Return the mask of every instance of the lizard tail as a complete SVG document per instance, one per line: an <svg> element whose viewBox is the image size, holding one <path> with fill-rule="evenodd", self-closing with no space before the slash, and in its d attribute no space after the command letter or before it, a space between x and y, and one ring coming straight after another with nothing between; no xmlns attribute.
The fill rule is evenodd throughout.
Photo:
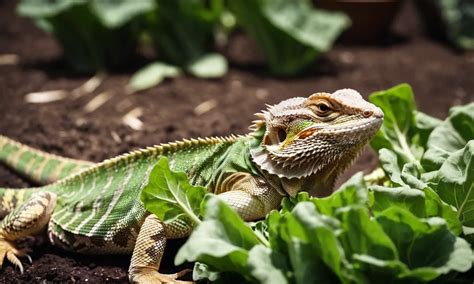
<svg viewBox="0 0 474 284"><path fill-rule="evenodd" d="M23 176L37 184L48 184L61 179L69 175L80 171L93 165L92 162L85 161L66 158L44 152L30 147L15 141L4 136L0 135L0 161Z"/></svg>

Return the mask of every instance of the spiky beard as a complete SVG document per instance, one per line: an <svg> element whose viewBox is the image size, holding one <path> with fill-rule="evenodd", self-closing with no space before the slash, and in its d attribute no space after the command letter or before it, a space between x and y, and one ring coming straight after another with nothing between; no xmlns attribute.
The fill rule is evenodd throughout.
<svg viewBox="0 0 474 284"><path fill-rule="evenodd" d="M261 145L251 150L251 155L254 162L263 170L280 178L296 179L303 179L322 172L330 173L334 172L336 176L349 166L360 153L363 148L373 136L378 127L373 127L370 122L365 125L366 131L360 131L361 127L356 127L358 135L349 128L342 128L337 130L321 131L317 131L312 135L304 139L294 141L284 149L280 149L279 145Z"/></svg>

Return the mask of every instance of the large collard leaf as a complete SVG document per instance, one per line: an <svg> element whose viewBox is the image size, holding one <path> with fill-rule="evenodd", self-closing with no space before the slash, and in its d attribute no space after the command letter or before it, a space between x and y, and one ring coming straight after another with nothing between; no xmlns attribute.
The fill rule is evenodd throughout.
<svg viewBox="0 0 474 284"><path fill-rule="evenodd" d="M254 0L250 1L230 0L228 4L231 11L236 17L238 22L255 40L264 53L271 71L279 75L292 75L302 71L306 67L311 64L320 53L329 50L335 40L344 29L348 27L349 19L343 14L312 9L308 0Z"/></svg>
<svg viewBox="0 0 474 284"><path fill-rule="evenodd" d="M406 186L394 187L375 186L377 185L369 187L373 197L373 203L371 206L371 210L375 216L377 216L386 210L393 207L397 207L405 209L419 218L434 217L441 217L445 219L449 228L454 234L459 235L461 232L462 226L458 218L457 213L454 207L444 202L434 190L428 187L427 187L422 190L414 189Z"/></svg>
<svg viewBox="0 0 474 284"><path fill-rule="evenodd" d="M261 244L258 238L244 222L237 213L216 196L208 195L204 204L204 220L197 226L188 240L181 248L178 252L175 259L175 264L180 264L186 261L198 261L207 265L210 271L221 272L232 272L237 273L249 280L253 279L247 266L247 262L249 255L249 251L256 245Z"/></svg>
<svg viewBox="0 0 474 284"><path fill-rule="evenodd" d="M349 283L355 279L350 266L347 261L345 253L342 246L337 238L338 232L340 229L340 224L337 219L318 213L314 204L310 202L300 202L294 209L291 214L284 215L284 222L281 224L280 233L288 246L288 253L291 265L293 270L296 283L330 283L334 281L338 278L342 283Z"/></svg>
<svg viewBox="0 0 474 284"><path fill-rule="evenodd" d="M407 210L418 217L440 217L445 218L450 229L458 235L461 233L461 223L459 222L455 208L442 200L437 193L422 180L422 175L417 167L412 163L403 164L403 168L401 171L397 161L396 155L394 152L384 148L379 151L379 157L381 165L384 170L390 178L391 187L380 186L374 185L369 188L373 194L374 200L371 206L374 213L377 214L392 206L398 206Z"/></svg>
<svg viewBox="0 0 474 284"><path fill-rule="evenodd" d="M456 235L460 235L462 231L462 224L458 217L457 210L452 206L443 201L440 197L432 188L427 188L423 191L425 195L425 208L427 217L442 217L447 223L450 230Z"/></svg>
<svg viewBox="0 0 474 284"><path fill-rule="evenodd" d="M448 225L449 229L457 235L461 234L461 228L462 226L458 218L456 209L442 200L436 192L432 188L427 187L422 190L414 189L406 186L396 187L372 186L370 188L373 198L373 204L371 204L371 209L375 216L387 209L396 206L407 210L419 218L432 217L441 217L445 219Z"/></svg>
<svg viewBox="0 0 474 284"><path fill-rule="evenodd" d="M200 205L207 191L205 187L190 185L187 177L184 172L177 172L171 171L168 164L168 158L162 157L153 168L148 177L148 181L142 191L141 199L146 209L157 216L160 220L166 223L170 223L178 219L190 220L196 224L200 223L199 215L200 209Z"/></svg>
<svg viewBox="0 0 474 284"><path fill-rule="evenodd" d="M377 221L396 246L401 261L408 266L411 272L405 272L401 277L416 278L423 280L428 281L448 272L453 271L465 272L471 268L473 260L473 253L468 243L463 239L455 236L448 228L444 219L436 217L425 219L419 218L402 208L396 206L386 210L376 217Z"/></svg>
<svg viewBox="0 0 474 284"><path fill-rule="evenodd" d="M434 129L429 137L427 145L428 149L423 157L422 164L427 171L431 171L438 170L446 159L453 153L464 147L467 143L469 141L474 139L474 103L469 104L464 106L454 107L450 110L449 117L444 122Z"/></svg>
<svg viewBox="0 0 474 284"><path fill-rule="evenodd" d="M366 206L369 202L369 198L367 189L362 172L359 172L353 176L340 187L339 189L329 196L324 198L312 198L311 200L316 206L319 212L326 215L333 216L335 215L337 211L346 206L359 205Z"/></svg>
<svg viewBox="0 0 474 284"><path fill-rule="evenodd" d="M457 209L457 214L459 219L465 227L474 227L474 161L473 157L474 153L474 140L467 143L467 145L462 149L455 152L447 158L441 167L438 174L439 178L439 182L436 191L443 200Z"/></svg>
<svg viewBox="0 0 474 284"><path fill-rule="evenodd" d="M261 283L267 284L280 283L282 284L289 283L288 279L290 278L290 270L285 256L278 252L262 245L256 245L250 250L249 254L248 265L251 275Z"/></svg>
<svg viewBox="0 0 474 284"><path fill-rule="evenodd" d="M383 110L384 114L384 120L383 124L378 132L371 142L371 146L377 151L383 148L386 148L396 153L399 160L400 165L405 163L416 162L420 159L423 153L423 149L419 142L421 139L416 130L416 107L411 87L407 84L401 84L390 89L383 91L376 92L370 95L369 100Z"/></svg>
<svg viewBox="0 0 474 284"><path fill-rule="evenodd" d="M419 136L418 138L419 144L426 148L427 143L429 136L434 129L440 125L443 121L439 119L428 115L424 113L417 111L415 114L415 123L416 131Z"/></svg>
<svg viewBox="0 0 474 284"><path fill-rule="evenodd" d="M423 191L406 187L391 187L377 186L373 186L369 189L373 192L374 202L371 208L375 216L379 215L380 213L389 208L394 207L398 207L403 208L409 211L416 216L421 218L426 217L425 199L425 195Z"/></svg>
<svg viewBox="0 0 474 284"><path fill-rule="evenodd" d="M429 186L433 186L436 184L437 172L425 172L419 165L418 161L407 163L400 165L396 152L383 148L379 150L379 159L381 167L389 179L384 185L399 186L403 186L423 190Z"/></svg>
<svg viewBox="0 0 474 284"><path fill-rule="evenodd" d="M390 178L389 183L393 186L404 186L422 190L429 185L423 181L423 176L416 162L412 162L403 164L402 169L398 162L397 155L392 151L385 148L379 149L379 158L381 166L385 173Z"/></svg>
<svg viewBox="0 0 474 284"><path fill-rule="evenodd" d="M388 236L384 232L381 226L369 216L369 210L361 206L351 206L339 211L338 218L341 222L341 227L343 231L339 237L344 247L344 251L349 255L357 254L362 255L370 255L378 259L385 260L393 260L398 259L398 253L395 246Z"/></svg>

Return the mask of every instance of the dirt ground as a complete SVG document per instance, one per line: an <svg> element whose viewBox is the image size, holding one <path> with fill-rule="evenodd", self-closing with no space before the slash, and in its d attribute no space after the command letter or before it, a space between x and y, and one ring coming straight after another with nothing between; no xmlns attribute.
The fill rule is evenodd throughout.
<svg viewBox="0 0 474 284"><path fill-rule="evenodd" d="M413 8L407 4L397 19L393 33L383 44L367 46L338 45L314 64L314 68L300 78L280 79L270 76L258 64L260 56L244 36L235 36L224 52L231 58L231 70L224 78L216 80L201 80L187 76L166 82L155 88L138 94L126 95L124 87L132 71L142 64L143 60L137 60L136 66L115 74L110 74L95 93L76 98L69 97L60 101L44 104L29 104L24 101L24 95L31 92L58 89L72 90L85 82L90 76L70 74L60 59L61 50L50 36L38 30L30 20L14 15L14 1L0 1L0 54L15 54L19 56L19 64L0 65L0 133L35 147L57 154L94 161L99 161L141 147L177 139L245 133L254 113L265 107L266 103L272 104L294 96L306 96L316 91L333 91L340 88L355 88L366 96L371 92L388 88L402 82L411 83L420 110L440 118L444 118L451 106L474 101L474 54L457 52L426 37L419 26ZM0 282L19 282L38 283L62 281L87 283L109 282L127 282L128 256L84 256L65 252L46 244L35 246L32 265L25 261L25 274L21 274L8 263L0 274ZM369 171L376 166L376 157L368 149L342 178L339 183L357 171ZM0 164L0 187L26 187L31 185ZM137 106L142 109L143 130L136 131L123 124L122 117ZM98 109L88 114L83 107L98 94L106 90L113 92L114 97ZM164 267L171 272L177 270L172 266L173 256L180 242L175 242L165 256ZM202 114L196 113L195 106L213 99L217 106Z"/></svg>

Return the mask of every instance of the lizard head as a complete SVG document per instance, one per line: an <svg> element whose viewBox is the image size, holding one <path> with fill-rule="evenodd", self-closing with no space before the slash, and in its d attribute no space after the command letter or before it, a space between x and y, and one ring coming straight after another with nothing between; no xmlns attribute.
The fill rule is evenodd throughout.
<svg viewBox="0 0 474 284"><path fill-rule="evenodd" d="M325 187L332 187L337 176L349 166L375 134L383 122L383 112L379 108L363 99L357 91L350 89L343 89L332 93L316 93L307 98L298 97L283 101L273 106L268 106L267 110L256 115L261 119L254 122L256 143L251 151L252 159L262 170L287 180L302 180L317 177ZM291 195L297 194L284 189Z"/></svg>

